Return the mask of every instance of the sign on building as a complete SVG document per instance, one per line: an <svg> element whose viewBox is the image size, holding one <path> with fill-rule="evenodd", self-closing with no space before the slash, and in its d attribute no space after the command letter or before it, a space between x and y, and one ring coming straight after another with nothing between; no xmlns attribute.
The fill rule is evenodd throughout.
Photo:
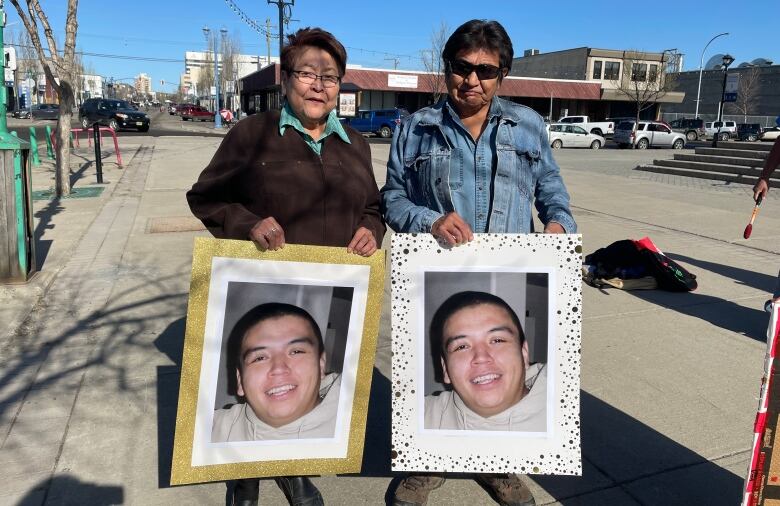
<svg viewBox="0 0 780 506"><path fill-rule="evenodd" d="M416 89L418 86L418 75L410 75L388 74L388 82L387 86L390 87L407 88Z"/></svg>
<svg viewBox="0 0 780 506"><path fill-rule="evenodd" d="M724 102L736 102L738 93L739 81L739 73L733 73L727 75L726 84L724 98Z"/></svg>
<svg viewBox="0 0 780 506"><path fill-rule="evenodd" d="M354 117L356 114L356 93L341 93L339 96L339 116L346 117Z"/></svg>

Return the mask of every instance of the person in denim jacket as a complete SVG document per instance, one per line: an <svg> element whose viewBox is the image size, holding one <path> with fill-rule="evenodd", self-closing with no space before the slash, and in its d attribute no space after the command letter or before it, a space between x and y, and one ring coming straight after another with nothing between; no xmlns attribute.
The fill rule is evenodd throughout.
<svg viewBox="0 0 780 506"><path fill-rule="evenodd" d="M388 225L399 233L430 233L452 246L473 240L473 233L529 233L533 231L532 201L546 233L575 233L576 225L569 208L569 197L548 143L548 138L542 117L530 108L495 97L503 79L512 67L513 47L505 30L497 21L471 20L456 29L446 43L442 53L448 97L407 117L395 131L388 163L386 183L381 190L382 212ZM478 474L474 477L487 488L501 505L528 506L536 503L527 486L515 474ZM444 483L445 474L408 475L395 489L393 506L426 505L429 493Z"/></svg>
<svg viewBox="0 0 780 506"><path fill-rule="evenodd" d="M490 31L505 32L499 23L474 20L463 25L451 37L443 52L445 74L449 97L406 118L395 131L388 164L386 184L381 190L383 215L388 224L398 232L430 232L453 245L470 240L474 232L527 233L532 231L531 204L533 200L546 232L573 233L577 229L569 208L569 197L548 143L544 120L532 109L494 96L512 64L512 45L507 36L501 46L493 49Z"/></svg>

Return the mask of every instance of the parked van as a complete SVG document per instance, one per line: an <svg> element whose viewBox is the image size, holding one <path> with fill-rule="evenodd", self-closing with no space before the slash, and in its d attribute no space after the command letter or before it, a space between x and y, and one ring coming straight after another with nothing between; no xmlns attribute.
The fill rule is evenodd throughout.
<svg viewBox="0 0 780 506"><path fill-rule="evenodd" d="M400 123L403 118L409 115L408 110L401 108L363 111L358 111L355 117L351 118L343 118L345 123L362 133L374 133L379 136L385 138L391 137L395 129Z"/></svg>

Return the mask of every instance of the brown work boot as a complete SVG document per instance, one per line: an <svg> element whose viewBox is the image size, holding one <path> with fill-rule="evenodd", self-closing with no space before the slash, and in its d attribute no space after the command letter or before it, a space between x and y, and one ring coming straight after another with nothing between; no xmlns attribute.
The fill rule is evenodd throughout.
<svg viewBox="0 0 780 506"><path fill-rule="evenodd" d="M426 505L430 492L442 486L445 481L444 477L440 475L428 474L422 475L409 475L399 483L395 491L392 506L422 506Z"/></svg>
<svg viewBox="0 0 780 506"><path fill-rule="evenodd" d="M495 500L502 506L535 506L535 500L530 490L524 482L516 474L479 474L474 476L478 482L488 489Z"/></svg>

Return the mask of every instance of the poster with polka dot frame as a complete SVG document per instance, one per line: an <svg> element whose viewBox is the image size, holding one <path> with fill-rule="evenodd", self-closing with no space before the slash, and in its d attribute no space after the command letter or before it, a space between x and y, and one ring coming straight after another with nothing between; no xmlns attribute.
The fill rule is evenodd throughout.
<svg viewBox="0 0 780 506"><path fill-rule="evenodd" d="M429 234L395 234L391 239L392 383L392 438L391 467L393 471L581 475L580 424L580 362L582 307L581 277L582 237L574 234L475 234L474 241L455 247L444 246ZM523 328L515 332L515 321Z"/></svg>

